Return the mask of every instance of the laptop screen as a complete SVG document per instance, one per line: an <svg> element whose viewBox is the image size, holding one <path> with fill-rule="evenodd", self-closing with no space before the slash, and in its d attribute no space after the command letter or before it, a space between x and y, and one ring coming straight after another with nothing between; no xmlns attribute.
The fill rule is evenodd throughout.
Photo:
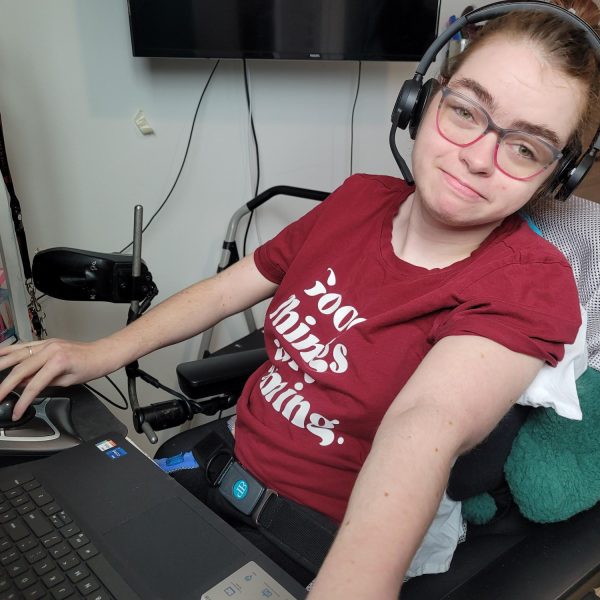
<svg viewBox="0 0 600 600"><path fill-rule="evenodd" d="M25 280L11 213L9 195L2 178L0 176L0 345L10 344L19 341L27 342L33 340L29 317Z"/></svg>
<svg viewBox="0 0 600 600"><path fill-rule="evenodd" d="M3 263L0 259L0 346L13 343L16 341L16 334L15 330L13 312L10 299L10 293L7 286L6 278L3 266Z"/></svg>

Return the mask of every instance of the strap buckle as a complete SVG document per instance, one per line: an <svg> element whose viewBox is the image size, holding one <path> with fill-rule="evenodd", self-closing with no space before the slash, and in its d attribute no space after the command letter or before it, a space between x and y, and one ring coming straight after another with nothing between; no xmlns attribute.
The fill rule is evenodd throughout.
<svg viewBox="0 0 600 600"><path fill-rule="evenodd" d="M252 512L251 517L254 523L258 528L259 524L259 520L263 510L265 506L269 500L272 496L278 497L278 493L274 490L270 488L265 488L264 491Z"/></svg>
<svg viewBox="0 0 600 600"><path fill-rule="evenodd" d="M233 506L242 513L252 519L254 524L257 524L261 513L267 501L275 492L261 483L250 474L240 463L235 460L231 460L228 464L225 470L219 478L218 490L225 499Z"/></svg>

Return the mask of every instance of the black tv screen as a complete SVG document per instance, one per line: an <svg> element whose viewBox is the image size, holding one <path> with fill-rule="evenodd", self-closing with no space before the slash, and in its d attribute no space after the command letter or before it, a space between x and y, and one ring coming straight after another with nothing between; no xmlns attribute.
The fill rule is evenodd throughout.
<svg viewBox="0 0 600 600"><path fill-rule="evenodd" d="M439 4L438 0L128 0L133 52L134 56L155 57L361 60L419 60L436 35Z"/></svg>

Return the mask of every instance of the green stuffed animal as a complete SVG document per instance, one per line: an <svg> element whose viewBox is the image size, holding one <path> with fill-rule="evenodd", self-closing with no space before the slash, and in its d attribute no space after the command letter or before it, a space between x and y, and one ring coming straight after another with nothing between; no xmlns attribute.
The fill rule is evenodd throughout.
<svg viewBox="0 0 600 600"><path fill-rule="evenodd" d="M595 505L600 499L600 372L590 367L576 382L583 418L580 422L559 416L553 409L538 408L532 411L516 437L504 468L507 482L520 512L531 521L542 523L562 521ZM462 509L464 518L468 521L477 524L487 523L496 513L496 506L490 494L482 494L464 501Z"/></svg>

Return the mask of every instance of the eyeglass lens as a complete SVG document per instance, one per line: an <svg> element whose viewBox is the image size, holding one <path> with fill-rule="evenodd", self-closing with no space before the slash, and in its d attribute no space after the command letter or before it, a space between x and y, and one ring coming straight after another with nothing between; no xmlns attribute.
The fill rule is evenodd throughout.
<svg viewBox="0 0 600 600"><path fill-rule="evenodd" d="M509 176L519 179L527 179L541 172L555 160L553 151L539 138L525 132L511 131L499 136L496 157L496 165ZM485 112L475 103L454 93L446 88L438 109L437 123L440 133L449 141L460 146L467 146L477 141L488 130L489 118Z"/></svg>

